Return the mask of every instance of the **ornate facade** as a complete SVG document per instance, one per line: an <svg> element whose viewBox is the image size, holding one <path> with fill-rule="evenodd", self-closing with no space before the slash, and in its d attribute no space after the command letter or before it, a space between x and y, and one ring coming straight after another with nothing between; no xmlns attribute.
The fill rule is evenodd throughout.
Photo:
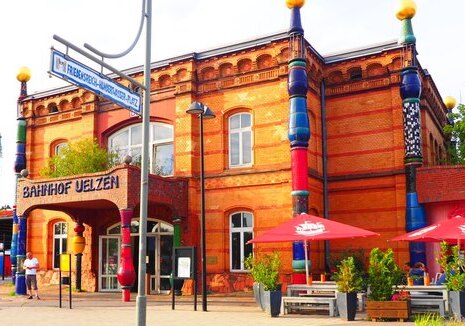
<svg viewBox="0 0 465 326"><path fill-rule="evenodd" d="M253 236L290 218L293 213L291 156L288 137L289 109L288 81L290 52L288 33L281 33L208 51L181 56L153 63L152 72L150 121L154 132L151 142L151 174L160 173L159 166L167 168L161 177L150 175L149 220L154 229L149 271L151 278L149 290L153 293L165 291L170 272L166 270L164 241L186 246L199 244L200 198L199 189L199 135L198 120L185 112L193 101L202 102L214 111L216 118L204 121L207 273L209 289L214 292L239 291L252 284L242 260L253 248L245 243ZM394 247L399 263L409 260L408 245L386 241L405 231L406 187L404 164L404 129L400 91L403 47L395 42L388 42L349 51L322 56L304 39L308 87L306 99L310 130L310 138L306 152L308 163L308 209L310 213L381 233L380 237L357 242L340 240L331 242L325 254L324 243L313 243L311 247L312 273L320 273L326 269L329 258L350 247L368 251L374 247ZM108 270L111 264L117 264L119 250L115 249L125 210L133 212L131 226L137 230L139 179L120 176L117 189L95 189L96 178L138 174L138 167L124 165L100 174L62 178L58 182L87 182L89 192L49 193L43 196L25 196L25 187L46 186L57 181L40 179L39 172L49 157L58 153L60 145L88 137L95 138L101 146L138 158L141 119L124 109L82 89L69 86L25 97L19 106L26 121L26 165L29 175L18 182L17 215L27 216L27 247L41 260L41 279L43 283L54 282L57 254L69 248L75 223L84 224L86 244L83 254L83 288L93 291L118 290L115 271ZM424 166L447 162L446 143L442 128L447 122L445 108L431 75L419 65L422 90L419 115ZM284 283L291 280L292 244L255 245L255 251L272 251L278 249L282 254ZM124 72L142 82L142 67L135 67ZM131 231L134 265L137 269L137 234ZM177 196L175 201L165 197L170 191ZM168 162L157 160L160 153L168 157Z"/></svg>

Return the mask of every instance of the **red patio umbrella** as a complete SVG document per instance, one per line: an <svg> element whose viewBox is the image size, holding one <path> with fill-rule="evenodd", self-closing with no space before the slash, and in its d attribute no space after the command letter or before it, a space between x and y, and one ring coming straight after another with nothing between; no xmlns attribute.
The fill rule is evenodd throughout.
<svg viewBox="0 0 465 326"><path fill-rule="evenodd" d="M349 238L373 236L380 234L360 228L311 215L309 214L303 213L297 215L280 225L252 239L247 243L261 243L299 241L305 241L305 257L306 275L308 280L307 249L307 241L312 240L328 240Z"/></svg>
<svg viewBox="0 0 465 326"><path fill-rule="evenodd" d="M461 216L458 216L439 222L410 232L393 238L391 241L407 241L430 242L446 241L449 242L456 242L460 245L460 240L465 240L465 219Z"/></svg>

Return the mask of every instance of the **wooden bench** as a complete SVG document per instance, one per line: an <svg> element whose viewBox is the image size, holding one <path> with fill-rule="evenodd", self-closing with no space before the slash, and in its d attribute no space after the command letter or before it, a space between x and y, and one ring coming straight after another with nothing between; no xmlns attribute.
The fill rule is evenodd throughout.
<svg viewBox="0 0 465 326"><path fill-rule="evenodd" d="M333 317L338 315L336 301L336 297L322 297L300 296L283 296L281 306L281 314L286 315L289 311L289 309L298 310L329 310L329 316Z"/></svg>
<svg viewBox="0 0 465 326"><path fill-rule="evenodd" d="M416 312L428 312L435 311L439 312L440 316L443 317L445 316L445 304L446 300L441 297L439 298L432 298L422 297L414 298L416 297L411 297L410 301L411 305L411 309L413 313Z"/></svg>

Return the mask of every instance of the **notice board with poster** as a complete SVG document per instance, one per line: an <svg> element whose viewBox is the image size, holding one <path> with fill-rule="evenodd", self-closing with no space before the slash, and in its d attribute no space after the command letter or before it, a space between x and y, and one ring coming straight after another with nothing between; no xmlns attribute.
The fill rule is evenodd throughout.
<svg viewBox="0 0 465 326"><path fill-rule="evenodd" d="M197 310L197 261L196 246L191 246L187 247L173 247L172 268L172 280L171 284L172 304L173 311L175 308L174 280L179 279L192 279L194 287L194 310Z"/></svg>

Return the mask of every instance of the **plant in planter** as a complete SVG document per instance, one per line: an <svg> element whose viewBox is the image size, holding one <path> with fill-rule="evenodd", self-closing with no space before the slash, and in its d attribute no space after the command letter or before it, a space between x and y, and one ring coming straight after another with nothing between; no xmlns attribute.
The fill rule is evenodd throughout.
<svg viewBox="0 0 465 326"><path fill-rule="evenodd" d="M449 292L449 302L452 314L454 315L456 319L461 320L465 315L465 260L460 255L458 245L452 246L443 241L440 246L440 254L437 260L444 271L446 278L444 284Z"/></svg>
<svg viewBox="0 0 465 326"><path fill-rule="evenodd" d="M279 271L281 263L279 253L274 251L271 255L265 254L255 256L249 255L244 262L245 266L250 272L256 284L254 284L254 293L257 303L273 317L279 316L280 311L282 294L281 291L281 285L279 282Z"/></svg>
<svg viewBox="0 0 465 326"><path fill-rule="evenodd" d="M410 318L410 301L398 300L394 301L392 300L395 288L401 280L402 274L394 259L393 250L389 249L383 252L378 248L374 248L370 254L368 273L369 290L367 305L367 316L373 320L380 318L397 318L402 320Z"/></svg>
<svg viewBox="0 0 465 326"><path fill-rule="evenodd" d="M338 292L337 293L337 304L339 313L342 319L353 321L355 318L357 306L357 292L363 290L363 280L360 272L355 265L354 258L351 256L344 259L340 262L334 275L333 278L336 282Z"/></svg>

